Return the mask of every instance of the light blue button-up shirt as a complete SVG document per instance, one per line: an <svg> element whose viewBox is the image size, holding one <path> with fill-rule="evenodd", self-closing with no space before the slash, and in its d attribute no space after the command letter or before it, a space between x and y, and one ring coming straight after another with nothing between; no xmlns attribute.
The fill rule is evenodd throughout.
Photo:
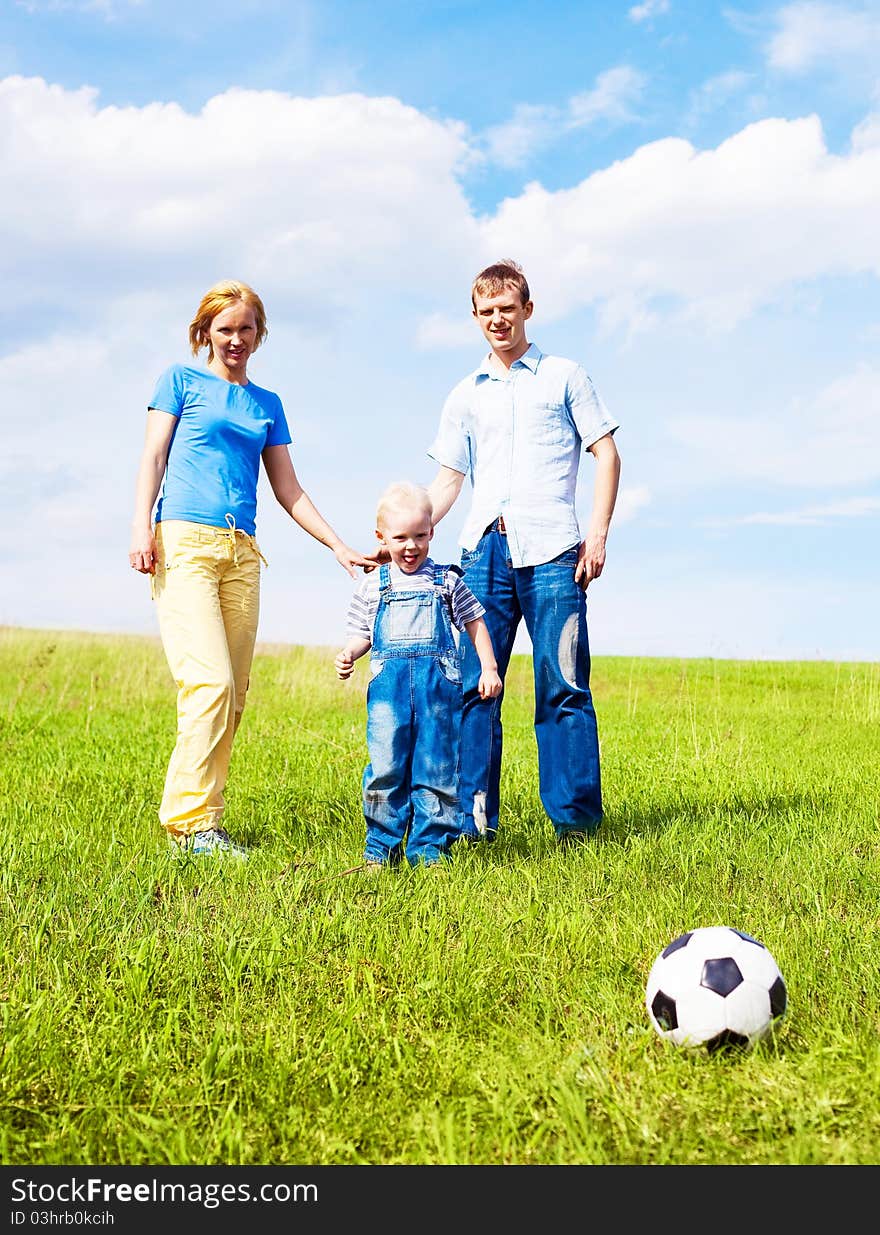
<svg viewBox="0 0 880 1235"><path fill-rule="evenodd" d="M491 352L480 367L456 385L445 402L436 437L427 454L439 464L468 475L473 487L472 504L458 541L461 547L473 551L486 527L500 514L504 519L513 567L525 567L546 563L581 541L575 506L578 468L582 451L620 426L608 412L584 369L573 361L544 354L533 344L508 370L490 363Z"/></svg>

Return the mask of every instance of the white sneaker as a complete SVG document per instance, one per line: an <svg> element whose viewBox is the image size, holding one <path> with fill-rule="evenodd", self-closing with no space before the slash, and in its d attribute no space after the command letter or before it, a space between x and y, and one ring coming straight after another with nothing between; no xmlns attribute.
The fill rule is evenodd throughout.
<svg viewBox="0 0 880 1235"><path fill-rule="evenodd" d="M249 856L245 848L233 842L227 832L221 828L213 828L191 834L179 840L171 840L181 856L229 856L244 860Z"/></svg>

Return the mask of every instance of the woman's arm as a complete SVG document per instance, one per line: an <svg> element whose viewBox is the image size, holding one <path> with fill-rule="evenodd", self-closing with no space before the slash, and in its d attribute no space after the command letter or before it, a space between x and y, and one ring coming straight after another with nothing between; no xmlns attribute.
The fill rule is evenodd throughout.
<svg viewBox="0 0 880 1235"><path fill-rule="evenodd" d="M142 573L155 574L156 546L152 525L152 512L166 468L169 447L178 419L169 413L151 409L148 413L144 446L137 475L129 557L131 567Z"/></svg>
<svg viewBox="0 0 880 1235"><path fill-rule="evenodd" d="M298 480L286 445L267 446L263 451L262 457L267 476L276 499L296 523L320 543L330 548L341 565L353 578L357 577L354 566L374 567L375 564L345 545L317 510Z"/></svg>

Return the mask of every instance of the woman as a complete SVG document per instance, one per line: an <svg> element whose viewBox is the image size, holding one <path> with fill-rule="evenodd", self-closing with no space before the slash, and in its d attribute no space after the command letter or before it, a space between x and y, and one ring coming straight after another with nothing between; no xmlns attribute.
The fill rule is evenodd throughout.
<svg viewBox="0 0 880 1235"><path fill-rule="evenodd" d="M306 532L330 549L353 578L356 566L375 566L343 543L317 511L297 479L287 447L291 440L280 397L247 379L248 360L267 335L265 310L259 296L244 283L224 280L205 294L190 326L189 339L194 357L207 347L207 368L173 365L161 375L149 405L145 444L139 468L129 561L133 569L150 575L164 650L178 689L178 735L167 773L159 817L172 844L187 853L247 856L220 825L231 747L244 707L258 624L261 553L254 538L257 486L261 458L276 500ZM161 484L162 494L151 519Z"/></svg>

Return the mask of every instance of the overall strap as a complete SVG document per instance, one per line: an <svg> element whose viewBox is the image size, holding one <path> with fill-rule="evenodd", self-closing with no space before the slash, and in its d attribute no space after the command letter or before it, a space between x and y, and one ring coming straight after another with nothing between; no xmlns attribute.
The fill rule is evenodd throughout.
<svg viewBox="0 0 880 1235"><path fill-rule="evenodd" d="M443 589L445 586L448 567L444 565L439 565L435 563L434 568L434 585L439 589Z"/></svg>
<svg viewBox="0 0 880 1235"><path fill-rule="evenodd" d="M390 575L390 569L387 563L380 564L380 589L383 591L390 589L391 584Z"/></svg>

